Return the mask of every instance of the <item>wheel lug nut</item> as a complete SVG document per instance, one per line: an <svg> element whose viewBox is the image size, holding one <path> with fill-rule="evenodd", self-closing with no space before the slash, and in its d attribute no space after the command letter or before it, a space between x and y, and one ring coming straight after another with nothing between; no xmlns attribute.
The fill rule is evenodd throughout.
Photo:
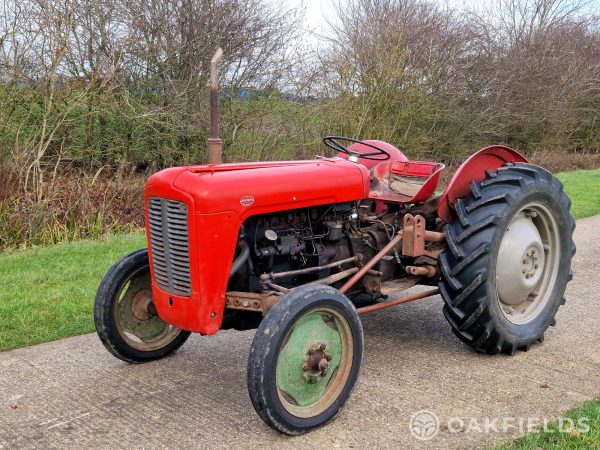
<svg viewBox="0 0 600 450"><path fill-rule="evenodd" d="M309 381L312 385L313 384L317 383L318 379L316 375L311 375Z"/></svg>
<svg viewBox="0 0 600 450"><path fill-rule="evenodd" d="M321 372L321 376L326 376L328 372L327 369L325 369Z"/></svg>
<svg viewBox="0 0 600 450"><path fill-rule="evenodd" d="M522 271L523 274L526 274L527 272L528 271L524 268Z"/></svg>
<svg viewBox="0 0 600 450"><path fill-rule="evenodd" d="M325 359L326 357L327 361L331 361L332 360L332 356L328 354L326 356L325 354Z"/></svg>
<svg viewBox="0 0 600 450"><path fill-rule="evenodd" d="M320 371L326 370L328 367L328 362L326 358L322 358L319 362L318 367Z"/></svg>
<svg viewBox="0 0 600 450"><path fill-rule="evenodd" d="M522 262L523 264L527 264L528 260L527 258L523 258Z"/></svg>
<svg viewBox="0 0 600 450"><path fill-rule="evenodd" d="M302 368L303 371L307 371L309 370L309 366L308 363L305 363Z"/></svg>
<svg viewBox="0 0 600 450"><path fill-rule="evenodd" d="M538 269L539 267L538 263L537 265L536 263L534 266L534 269Z"/></svg>

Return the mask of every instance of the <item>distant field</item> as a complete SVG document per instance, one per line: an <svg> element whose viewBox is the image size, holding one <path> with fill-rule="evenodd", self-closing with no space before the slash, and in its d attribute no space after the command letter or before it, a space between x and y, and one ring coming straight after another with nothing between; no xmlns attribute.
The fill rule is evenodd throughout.
<svg viewBox="0 0 600 450"><path fill-rule="evenodd" d="M146 246L143 234L133 233L124 235L108 236L99 240L73 242L0 254L0 351L30 345L94 331L92 311L95 292L102 276L112 264L127 253ZM573 202L572 213L578 219L600 213L600 170L586 170L574 172L558 174Z"/></svg>

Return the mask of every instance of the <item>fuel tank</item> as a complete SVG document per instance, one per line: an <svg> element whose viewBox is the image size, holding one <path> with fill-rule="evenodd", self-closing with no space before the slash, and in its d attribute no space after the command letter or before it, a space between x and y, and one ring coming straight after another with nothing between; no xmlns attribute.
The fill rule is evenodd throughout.
<svg viewBox="0 0 600 450"><path fill-rule="evenodd" d="M241 225L249 216L326 204L360 200L368 196L369 173L366 167L338 158L325 158L316 160L205 165L171 168L158 172L149 178L145 190L146 226L152 276L153 296L158 314L162 319L179 328L205 334L215 334L221 326L227 284Z"/></svg>

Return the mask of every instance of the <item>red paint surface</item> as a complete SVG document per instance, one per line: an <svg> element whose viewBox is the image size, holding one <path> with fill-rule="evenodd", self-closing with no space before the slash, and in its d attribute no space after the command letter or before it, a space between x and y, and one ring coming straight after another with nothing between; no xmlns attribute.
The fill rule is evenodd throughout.
<svg viewBox="0 0 600 450"><path fill-rule="evenodd" d="M220 329L224 308L226 287L241 224L251 215L302 208L324 204L354 201L368 197L369 173L364 166L336 158L306 161L235 164L209 165L166 169L150 177L145 190L146 204L148 197L157 196L185 202L188 206L188 221L192 290L191 297L180 297L162 291L153 280L154 299L159 316L176 327L205 334L214 334ZM174 305L168 304L171 298ZM153 253L149 250L151 261Z"/></svg>
<svg viewBox="0 0 600 450"><path fill-rule="evenodd" d="M470 182L484 180L486 169L496 170L505 163L510 162L529 162L524 156L507 146L489 146L478 151L472 155L461 165L452 178L442 196L438 210L438 215L447 223L451 223L454 219L454 204L458 198L464 197L470 193Z"/></svg>
<svg viewBox="0 0 600 450"><path fill-rule="evenodd" d="M371 172L371 186L369 198L383 204L387 202L408 203L418 203L423 202L433 195L438 184L441 173L445 166L441 163L405 161L395 161L382 163L376 166ZM401 195L391 189L390 185L390 173L400 175L410 178L415 178L416 183L422 183L422 185L417 193L412 196Z"/></svg>
<svg viewBox="0 0 600 450"><path fill-rule="evenodd" d="M438 184L441 173L446 166L440 163L422 162L397 162L392 164L391 171L398 174L418 178L427 178L427 180L416 195L409 201L412 203L418 203L423 202L433 195Z"/></svg>

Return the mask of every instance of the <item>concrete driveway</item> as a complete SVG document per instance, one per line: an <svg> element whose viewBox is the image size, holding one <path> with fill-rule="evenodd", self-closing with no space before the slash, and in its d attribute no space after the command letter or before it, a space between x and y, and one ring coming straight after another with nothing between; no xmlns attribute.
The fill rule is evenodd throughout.
<svg viewBox="0 0 600 450"><path fill-rule="evenodd" d="M331 425L304 436L292 438L273 433L255 414L246 391L246 360L253 332L224 331L213 337L193 336L173 358L137 366L120 362L108 354L93 334L11 351L0 354L0 448L239 448L392 447L473 448L508 439L517 433L518 424L558 418L562 412L600 394L600 278L600 215L579 221L575 235L578 251L574 261L575 278L567 290L567 303L559 312L556 326L547 332L545 342L512 357L478 355L462 345L452 333L441 313L442 300L436 297L364 316L365 354L360 380L348 405ZM429 441L417 441L409 431L410 416L423 408L435 414L442 425L439 433ZM498 432L505 417L508 433ZM478 432L488 424L488 432Z"/></svg>

